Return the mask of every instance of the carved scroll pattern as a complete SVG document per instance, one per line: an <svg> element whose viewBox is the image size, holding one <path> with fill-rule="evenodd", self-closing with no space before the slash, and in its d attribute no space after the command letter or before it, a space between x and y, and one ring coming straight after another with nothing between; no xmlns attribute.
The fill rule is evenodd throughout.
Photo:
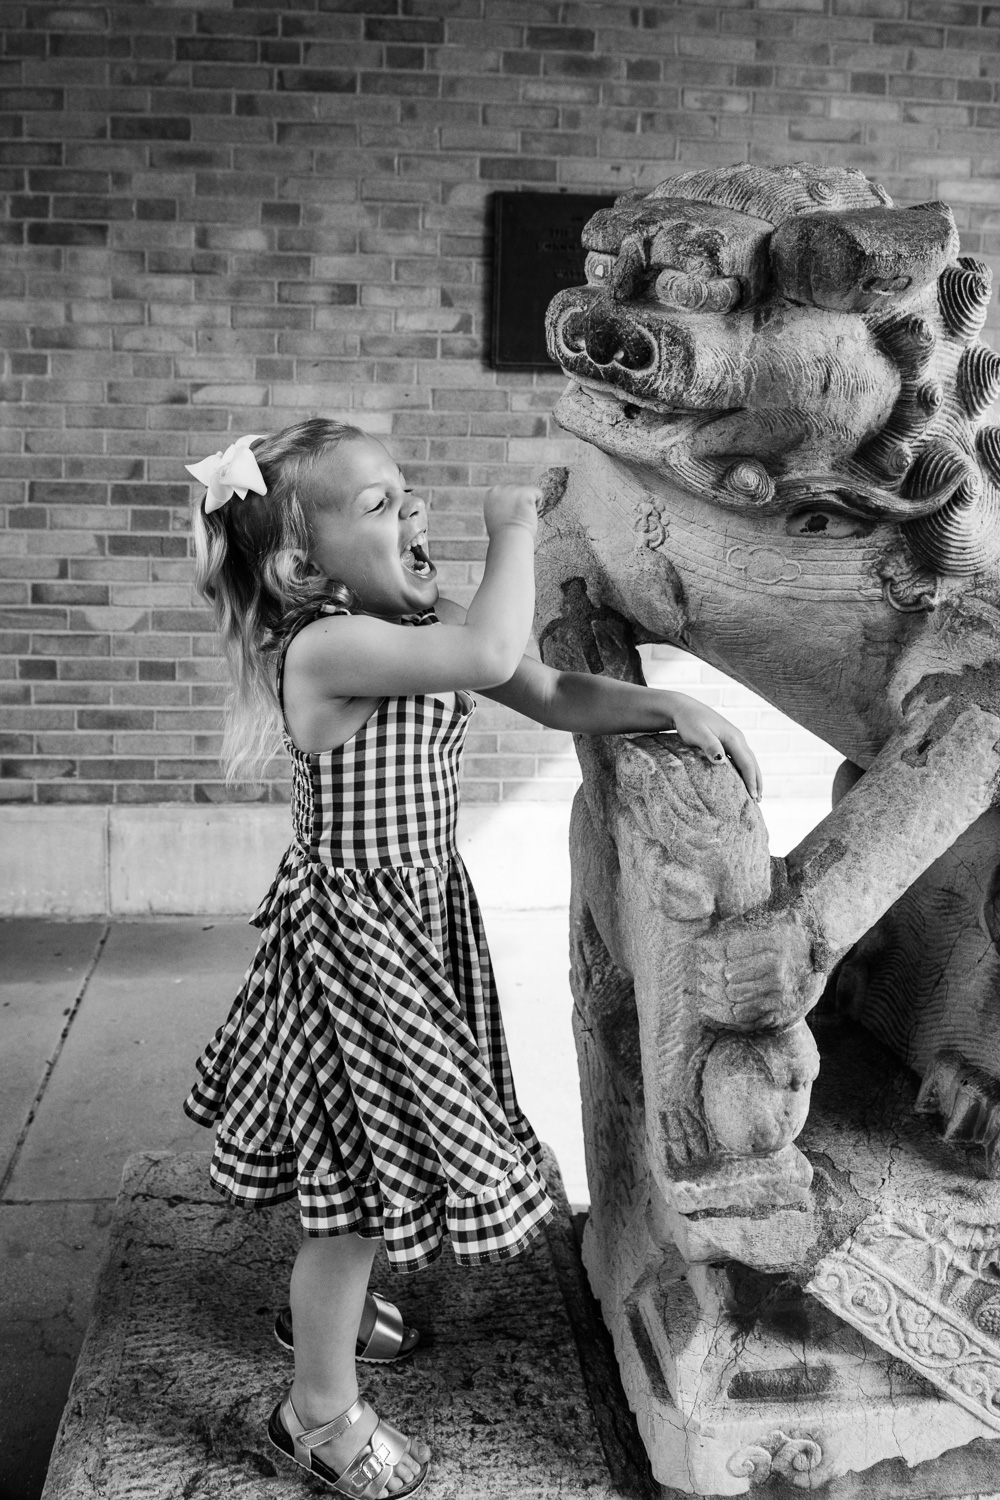
<svg viewBox="0 0 1000 1500"><path fill-rule="evenodd" d="M823 1461L822 1447L810 1436L790 1436L779 1430L771 1433L759 1444L750 1444L733 1454L727 1464L728 1471L736 1477L748 1478L752 1487L762 1483L775 1473L802 1488L813 1488L817 1482L817 1471Z"/></svg>
<svg viewBox="0 0 1000 1500"><path fill-rule="evenodd" d="M818 1263L807 1290L837 1315L934 1384L944 1394L1000 1433L1000 1341L990 1335L995 1331L997 1231L988 1231L989 1243L975 1243L985 1232L964 1226L949 1227L920 1216L895 1219L887 1213L860 1226L853 1237Z"/></svg>
<svg viewBox="0 0 1000 1500"><path fill-rule="evenodd" d="M652 496L647 496L634 523L634 529L649 549L655 550L663 546L668 537L668 523L663 501Z"/></svg>

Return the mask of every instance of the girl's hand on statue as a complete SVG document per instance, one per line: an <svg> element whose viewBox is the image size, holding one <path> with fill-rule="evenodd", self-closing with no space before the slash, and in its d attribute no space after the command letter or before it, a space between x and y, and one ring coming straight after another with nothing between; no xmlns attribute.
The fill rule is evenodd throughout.
<svg viewBox="0 0 1000 1500"><path fill-rule="evenodd" d="M711 761L722 763L728 756L744 781L751 796L760 801L763 790L762 774L754 755L741 731L721 715L703 704L682 694L671 694L671 712L674 728L685 743L703 751Z"/></svg>
<svg viewBox="0 0 1000 1500"><path fill-rule="evenodd" d="M542 498L541 490L535 486L515 485L496 485L488 492L484 506L484 518L487 532L491 539L505 526L512 524L522 526L534 536L537 530L537 506Z"/></svg>

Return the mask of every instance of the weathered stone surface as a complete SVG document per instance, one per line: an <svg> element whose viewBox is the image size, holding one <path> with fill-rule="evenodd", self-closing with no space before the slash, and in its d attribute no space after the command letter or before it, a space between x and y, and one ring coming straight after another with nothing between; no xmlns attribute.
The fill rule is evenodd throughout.
<svg viewBox="0 0 1000 1500"><path fill-rule="evenodd" d="M660 1233L644 1146L643 1087L635 1066L636 1027L613 1060L579 1017L578 1040L588 1111L588 1151L596 1193L584 1240L585 1263L614 1339L623 1378L660 1483L704 1495L741 1493L775 1474L836 1500L857 1497L960 1495L1000 1489L1000 1439L996 1411L973 1399L960 1404L939 1394L940 1372L970 1376L975 1398L980 1369L955 1342L955 1332L975 1333L996 1369L995 1337L989 1327L998 1285L991 1258L1000 1243L1000 1185L969 1173L964 1151L941 1141L913 1110L916 1082L882 1047L843 1027L825 1037L823 1067L799 1144L815 1172L809 1204L784 1215L800 1222L785 1241L798 1247L799 1267L770 1272L747 1268L760 1252L752 1243L753 1221L735 1216L748 1245L709 1242L724 1221L710 1215L685 1219L689 1242L677 1246ZM860 1285L859 1276L841 1296L836 1273L869 1232L875 1246L860 1274L885 1283L894 1273L883 1247L897 1242L878 1232L915 1221L966 1226L963 1241L982 1241L979 1268L968 1269L969 1256L941 1254L923 1240L924 1261L915 1264L913 1235L898 1237L910 1262L894 1272L897 1286L908 1276L915 1316L880 1320L897 1335L872 1341L885 1303ZM936 1347L915 1369L913 1333ZM757 1225L766 1242L774 1231L764 1217Z"/></svg>
<svg viewBox="0 0 1000 1500"><path fill-rule="evenodd" d="M274 1310L286 1301L288 1273L301 1235L294 1204L259 1214L228 1207L208 1185L206 1154L148 1154L133 1156L127 1163L100 1290L50 1467L44 1500L178 1500L214 1500L321 1492L271 1449L264 1434L267 1414L291 1378L291 1364L270 1335ZM373 1286L398 1299L425 1335L421 1349L404 1368L363 1371L363 1389L391 1421L425 1435L435 1454L427 1500L583 1500L615 1497L596 1434L549 1244L542 1236L522 1258L477 1270L462 1269L450 1257L412 1278L395 1277L378 1261ZM569 1223L565 1216L556 1230L557 1256L564 1256Z"/></svg>
<svg viewBox="0 0 1000 1500"><path fill-rule="evenodd" d="M977 340L990 287L987 268L958 254L954 219L941 203L901 210L859 172L799 165L692 171L598 213L584 229L588 285L563 290L548 309L549 348L573 381L556 410L562 424L591 445L582 461L546 489L538 560L542 657L556 666L641 680L636 644L670 640L728 671L844 752L834 809L785 859L769 859L761 818L732 769L647 735L578 741L585 785L574 809L572 943L593 1207L587 1254L660 1480L692 1491L733 1493L765 1478L811 1488L891 1461L919 1464L1000 1429L1000 1301L991 1302L1000 1200L972 1182L1000 1173L1000 935L996 795L1000 766L1000 433L985 416L1000 387L1000 359ZM834 1211L820 1157L851 1167L830 1145L810 1153L809 1095L820 1060L805 1018L826 990L826 1007L873 1031L925 1079L918 1106L974 1151L929 1169L924 1151L904 1170L897 1162L899 1123L875 1138L874 1188ZM735 1280L794 1277L807 1365L816 1339L837 1344L837 1380L810 1394L809 1425L747 1377L776 1358L778 1334L748 1340ZM841 1092L828 1128L865 1158L864 1099ZM953 1464L928 1480L928 1494L969 1492L982 1479ZM722 1401L723 1373L747 1385L731 1412Z"/></svg>

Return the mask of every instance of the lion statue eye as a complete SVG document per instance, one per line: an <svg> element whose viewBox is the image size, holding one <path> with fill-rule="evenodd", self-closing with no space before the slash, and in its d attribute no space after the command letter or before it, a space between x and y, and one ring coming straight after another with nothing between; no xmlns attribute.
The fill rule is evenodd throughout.
<svg viewBox="0 0 1000 1500"><path fill-rule="evenodd" d="M610 254L598 252L589 252L586 257L585 264L585 272L587 283L594 284L610 283L612 271L616 258Z"/></svg>
<svg viewBox="0 0 1000 1500"><path fill-rule="evenodd" d="M816 508L798 512L787 519L785 525L786 535L811 535L834 539L867 536L874 528L875 522L863 517L853 516L841 510Z"/></svg>

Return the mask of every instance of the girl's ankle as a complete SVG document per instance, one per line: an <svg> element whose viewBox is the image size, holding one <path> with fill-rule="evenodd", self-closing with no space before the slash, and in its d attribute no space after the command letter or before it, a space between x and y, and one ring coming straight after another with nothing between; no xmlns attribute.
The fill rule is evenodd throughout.
<svg viewBox="0 0 1000 1500"><path fill-rule="evenodd" d="M293 1408L300 1422L308 1429L330 1422L347 1411L358 1400L359 1394L357 1382L340 1386L312 1389L294 1380L289 1393Z"/></svg>

